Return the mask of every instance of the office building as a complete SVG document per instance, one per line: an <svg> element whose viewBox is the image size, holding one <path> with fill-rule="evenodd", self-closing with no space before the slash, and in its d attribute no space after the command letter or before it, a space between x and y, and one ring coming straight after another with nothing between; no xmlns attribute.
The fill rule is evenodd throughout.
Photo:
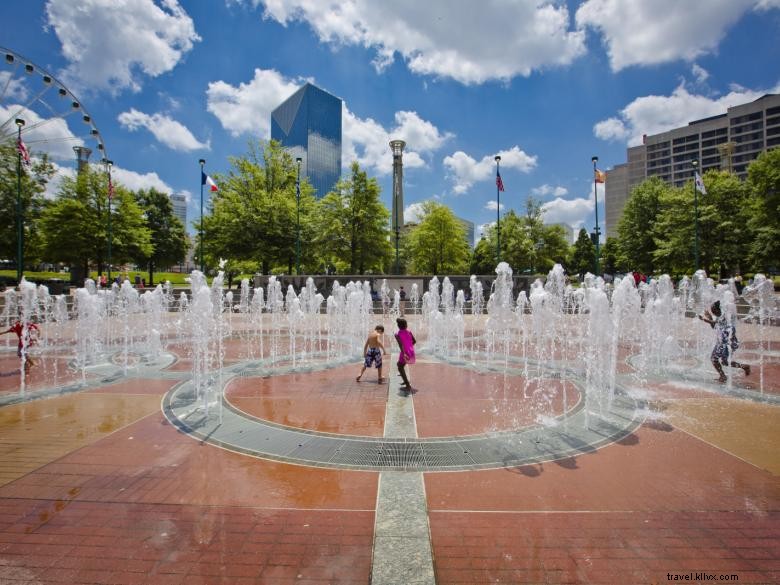
<svg viewBox="0 0 780 585"><path fill-rule="evenodd" d="M179 219L186 230L188 228L187 221L187 200L184 194L173 193L169 195L172 203L174 216L175 216Z"/></svg>
<svg viewBox="0 0 780 585"><path fill-rule="evenodd" d="M316 197L321 198L334 188L341 175L342 115L342 100L309 83L307 83L271 112L271 137L287 149L294 158L301 157L301 176L306 177L314 188Z"/></svg>
<svg viewBox="0 0 780 585"><path fill-rule="evenodd" d="M614 236L625 204L632 189L649 177L657 176L669 184L680 187L692 180L694 171L691 162L697 160L699 173L714 169L732 172L742 179L746 178L748 164L763 152L780 146L780 94L768 94L752 102L732 107L722 114L691 122L686 126L643 138L643 144L627 148L627 162L607 171L606 192L607 236Z"/></svg>
<svg viewBox="0 0 780 585"><path fill-rule="evenodd" d="M466 230L466 240L469 246L469 248L473 249L475 245L474 242L475 230L475 226L474 222L461 218L456 216L456 218Z"/></svg>

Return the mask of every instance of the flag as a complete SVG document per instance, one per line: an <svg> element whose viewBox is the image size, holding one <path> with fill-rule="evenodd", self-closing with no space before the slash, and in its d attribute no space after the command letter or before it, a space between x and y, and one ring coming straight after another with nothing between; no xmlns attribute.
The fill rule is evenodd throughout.
<svg viewBox="0 0 780 585"><path fill-rule="evenodd" d="M108 181L108 196L109 200L113 199L114 195L114 187L111 178L109 174Z"/></svg>
<svg viewBox="0 0 780 585"><path fill-rule="evenodd" d="M701 193L702 195L706 195L707 193L702 178L697 171L696 173L695 171L695 189Z"/></svg>
<svg viewBox="0 0 780 585"><path fill-rule="evenodd" d="M201 185L205 185L209 186L209 190L212 192L218 191L218 187L211 177L202 172L202 176Z"/></svg>
<svg viewBox="0 0 780 585"><path fill-rule="evenodd" d="M504 187L502 179L497 169L496 180L496 182L497 188L499 192L503 192L504 191Z"/></svg>
<svg viewBox="0 0 780 585"><path fill-rule="evenodd" d="M604 184L606 180L606 174L598 169L594 169L594 177L595 183L600 183Z"/></svg>
<svg viewBox="0 0 780 585"><path fill-rule="evenodd" d="M17 147L23 163L27 167L31 167L31 162L29 152L26 147L20 135L17 140Z"/></svg>

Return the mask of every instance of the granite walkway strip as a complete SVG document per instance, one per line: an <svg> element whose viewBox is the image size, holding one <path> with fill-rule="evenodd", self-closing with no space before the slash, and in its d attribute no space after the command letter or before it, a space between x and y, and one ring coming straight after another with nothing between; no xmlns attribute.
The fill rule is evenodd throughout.
<svg viewBox="0 0 780 585"><path fill-rule="evenodd" d="M371 585L434 585L435 581L427 506L422 472L381 471L377 500ZM417 435L412 397L399 390L399 377L394 373L390 378L384 436L388 437L416 439Z"/></svg>

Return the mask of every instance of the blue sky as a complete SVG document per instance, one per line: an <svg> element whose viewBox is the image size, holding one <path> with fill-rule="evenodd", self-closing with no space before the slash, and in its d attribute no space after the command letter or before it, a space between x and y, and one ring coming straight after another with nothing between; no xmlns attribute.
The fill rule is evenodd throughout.
<svg viewBox="0 0 780 585"><path fill-rule="evenodd" d="M593 228L594 210L591 156L598 155L601 170L625 161L625 147L653 134L780 90L780 0L594 0L558 2L535 0L395 0L188 0L7 0L0 5L3 27L0 46L23 56L62 82L82 102L100 131L117 180L132 188L149 187L190 194L189 218L197 218L200 188L198 158L205 158L209 175L228 170L228 157L244 154L248 139L270 138L270 111L307 79L343 99L344 173L354 158L381 183L385 203L390 206L392 164L388 140L406 139L405 186L406 217L413 218L417 203L434 197L479 226L496 221L495 154L502 154L502 210L522 210L529 194L543 200L546 220ZM0 67L0 117L4 123L25 105L28 120L48 121L24 132L32 151L49 150L61 175L73 173L71 146L81 143L86 127L73 116L60 119L35 100L39 75L26 76L3 63ZM599 187L600 225L604 220L603 193Z"/></svg>

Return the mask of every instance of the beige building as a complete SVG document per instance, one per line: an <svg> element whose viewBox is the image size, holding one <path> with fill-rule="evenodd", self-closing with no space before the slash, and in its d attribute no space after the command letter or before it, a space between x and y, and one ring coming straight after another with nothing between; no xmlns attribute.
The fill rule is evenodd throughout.
<svg viewBox="0 0 780 585"><path fill-rule="evenodd" d="M686 126L643 138L643 145L627 148L627 162L607 171L605 202L606 212L607 236L616 236L618 223L631 190L647 178L657 176L666 182L679 187L692 180L694 171L692 161L696 160L701 173L714 168L736 173L742 180L746 177L748 164L765 151L780 146L780 94L768 94L754 101L730 108L723 114L691 122Z"/></svg>

